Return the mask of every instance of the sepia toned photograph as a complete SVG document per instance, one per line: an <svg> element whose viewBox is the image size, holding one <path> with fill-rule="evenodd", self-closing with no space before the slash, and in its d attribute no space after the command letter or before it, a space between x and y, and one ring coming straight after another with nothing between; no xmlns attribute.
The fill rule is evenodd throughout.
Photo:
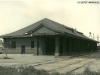
<svg viewBox="0 0 100 75"><path fill-rule="evenodd" d="M0 75L100 75L100 0L92 0L94 1L88 0L85 1L81 0L0 0Z"/></svg>

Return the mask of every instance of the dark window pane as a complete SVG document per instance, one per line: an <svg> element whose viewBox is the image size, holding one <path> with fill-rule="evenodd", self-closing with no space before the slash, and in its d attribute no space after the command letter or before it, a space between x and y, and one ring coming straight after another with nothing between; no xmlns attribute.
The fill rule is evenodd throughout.
<svg viewBox="0 0 100 75"><path fill-rule="evenodd" d="M31 48L34 48L34 41L31 41Z"/></svg>
<svg viewBox="0 0 100 75"><path fill-rule="evenodd" d="M16 43L17 42L13 41L11 43L11 48L16 48Z"/></svg>

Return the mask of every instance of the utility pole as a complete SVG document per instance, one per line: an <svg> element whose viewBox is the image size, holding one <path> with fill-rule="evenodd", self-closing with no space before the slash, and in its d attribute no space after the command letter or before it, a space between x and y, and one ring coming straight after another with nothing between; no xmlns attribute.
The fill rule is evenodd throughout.
<svg viewBox="0 0 100 75"><path fill-rule="evenodd" d="M99 42L99 35L97 35L97 41ZM99 43L98 44L99 47Z"/></svg>
<svg viewBox="0 0 100 75"><path fill-rule="evenodd" d="M93 38L90 31L89 33L90 35L89 36L90 38L98 41L99 42L99 38L100 38L98 34L96 38L94 35L94 32L93 34ZM98 43L97 44L99 47L100 45L100 43Z"/></svg>
<svg viewBox="0 0 100 75"><path fill-rule="evenodd" d="M93 38L95 41L94 32L93 34Z"/></svg>
<svg viewBox="0 0 100 75"><path fill-rule="evenodd" d="M90 34L89 37L92 38L91 32L88 33Z"/></svg>
<svg viewBox="0 0 100 75"><path fill-rule="evenodd" d="M94 35L94 32L93 34L93 38L90 31L89 33L89 38L96 40L99 42L99 38L100 38L98 34L96 38ZM100 46L100 43L97 43L98 46Z"/></svg>
<svg viewBox="0 0 100 75"><path fill-rule="evenodd" d="M97 41L99 41L99 36L97 34Z"/></svg>

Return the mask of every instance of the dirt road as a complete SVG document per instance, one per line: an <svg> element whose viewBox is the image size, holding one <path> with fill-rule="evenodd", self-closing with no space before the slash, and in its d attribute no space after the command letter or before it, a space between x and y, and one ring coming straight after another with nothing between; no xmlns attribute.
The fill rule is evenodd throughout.
<svg viewBox="0 0 100 75"><path fill-rule="evenodd" d="M92 53L86 54L82 56L74 56L76 57L72 56L62 56L58 57L52 56L41 56L25 55L7 55L12 58L14 59L12 59L0 59L0 66L7 66L14 67L25 66L25 67L29 66L33 66L37 69L43 69L49 72L50 73L55 72L64 73L68 72L81 73L85 70L86 67L89 67L90 69L90 70L98 72L96 71L100 71L100 52L96 52ZM0 55L1 58L5 55Z"/></svg>

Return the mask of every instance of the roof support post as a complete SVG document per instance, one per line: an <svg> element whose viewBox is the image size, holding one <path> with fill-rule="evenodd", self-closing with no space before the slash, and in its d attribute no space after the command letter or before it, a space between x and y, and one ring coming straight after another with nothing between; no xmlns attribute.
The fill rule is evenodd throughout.
<svg viewBox="0 0 100 75"><path fill-rule="evenodd" d="M72 43L72 38L70 38L69 45L68 54L72 53L71 54L73 53L73 46L72 48L73 43L72 45L73 41Z"/></svg>
<svg viewBox="0 0 100 75"><path fill-rule="evenodd" d="M87 51L89 52L89 43L87 40L87 45L88 45L87 49L88 49Z"/></svg>
<svg viewBox="0 0 100 75"><path fill-rule="evenodd" d="M39 52L38 50L39 54L39 55L43 55L43 43L42 45L43 41L42 37L38 39L39 43L38 41L39 45Z"/></svg>
<svg viewBox="0 0 100 75"><path fill-rule="evenodd" d="M46 53L46 47L45 40L46 40L44 36L42 40L43 40L42 46L43 45L42 47L44 56Z"/></svg>
<svg viewBox="0 0 100 75"><path fill-rule="evenodd" d="M93 43L93 50L95 50L95 43Z"/></svg>
<svg viewBox="0 0 100 75"><path fill-rule="evenodd" d="M83 53L85 53L85 43L83 39Z"/></svg>
<svg viewBox="0 0 100 75"><path fill-rule="evenodd" d="M79 39L77 39L77 51L79 55Z"/></svg>
<svg viewBox="0 0 100 75"><path fill-rule="evenodd" d="M86 54L86 48L87 44L86 46L86 41L84 41L84 47L85 49L84 50Z"/></svg>
<svg viewBox="0 0 100 75"><path fill-rule="evenodd" d="M91 45L89 41L89 53L91 50Z"/></svg>
<svg viewBox="0 0 100 75"><path fill-rule="evenodd" d="M77 50L79 54L80 52L80 40L78 38L77 43Z"/></svg>
<svg viewBox="0 0 100 75"><path fill-rule="evenodd" d="M73 54L75 54L75 39L73 39Z"/></svg>
<svg viewBox="0 0 100 75"><path fill-rule="evenodd" d="M73 54L75 54L75 39L71 40L73 41L72 44L72 49L73 47L72 51L73 49Z"/></svg>
<svg viewBox="0 0 100 75"><path fill-rule="evenodd" d="M77 55L78 51L78 50L77 46L78 42L76 38L75 42L76 44L75 45L75 49Z"/></svg>
<svg viewBox="0 0 100 75"><path fill-rule="evenodd" d="M92 42L92 50L95 51L94 44L94 42Z"/></svg>
<svg viewBox="0 0 100 75"><path fill-rule="evenodd" d="M95 49L97 52L97 43L95 43Z"/></svg>
<svg viewBox="0 0 100 75"><path fill-rule="evenodd" d="M55 56L59 56L60 46L60 40L59 36L56 36L55 39Z"/></svg>
<svg viewBox="0 0 100 75"><path fill-rule="evenodd" d="M38 48L38 47L37 43L38 45L37 41L37 37L34 37L34 55L37 55L38 50L37 52Z"/></svg>
<svg viewBox="0 0 100 75"><path fill-rule="evenodd" d="M82 53L86 52L84 51L85 47L84 44L84 40L82 40L82 44L83 52Z"/></svg>
<svg viewBox="0 0 100 75"><path fill-rule="evenodd" d="M93 50L96 51L97 51L97 43L93 42Z"/></svg>
<svg viewBox="0 0 100 75"><path fill-rule="evenodd" d="M39 37L39 55L41 55L46 54L45 47L45 37L41 37L40 39Z"/></svg>
<svg viewBox="0 0 100 75"><path fill-rule="evenodd" d="M92 51L92 43L90 41L90 51Z"/></svg>
<svg viewBox="0 0 100 75"><path fill-rule="evenodd" d="M88 41L86 41L86 52L88 52Z"/></svg>
<svg viewBox="0 0 100 75"><path fill-rule="evenodd" d="M69 38L66 38L66 56L68 54L69 48Z"/></svg>
<svg viewBox="0 0 100 75"><path fill-rule="evenodd" d="M81 42L79 38L78 46L79 50L78 50L80 54L81 52Z"/></svg>
<svg viewBox="0 0 100 75"><path fill-rule="evenodd" d="M85 53L85 48L84 39L83 42L83 53Z"/></svg>
<svg viewBox="0 0 100 75"><path fill-rule="evenodd" d="M65 54L66 56L66 38L65 37L61 40L63 40L63 50L62 48L63 52L62 50L64 56Z"/></svg>
<svg viewBox="0 0 100 75"><path fill-rule="evenodd" d="M84 53L84 45L83 40L81 40L81 45L82 43L81 49L82 47L82 53Z"/></svg>
<svg viewBox="0 0 100 75"><path fill-rule="evenodd" d="M82 43L80 38L80 53L82 53Z"/></svg>

